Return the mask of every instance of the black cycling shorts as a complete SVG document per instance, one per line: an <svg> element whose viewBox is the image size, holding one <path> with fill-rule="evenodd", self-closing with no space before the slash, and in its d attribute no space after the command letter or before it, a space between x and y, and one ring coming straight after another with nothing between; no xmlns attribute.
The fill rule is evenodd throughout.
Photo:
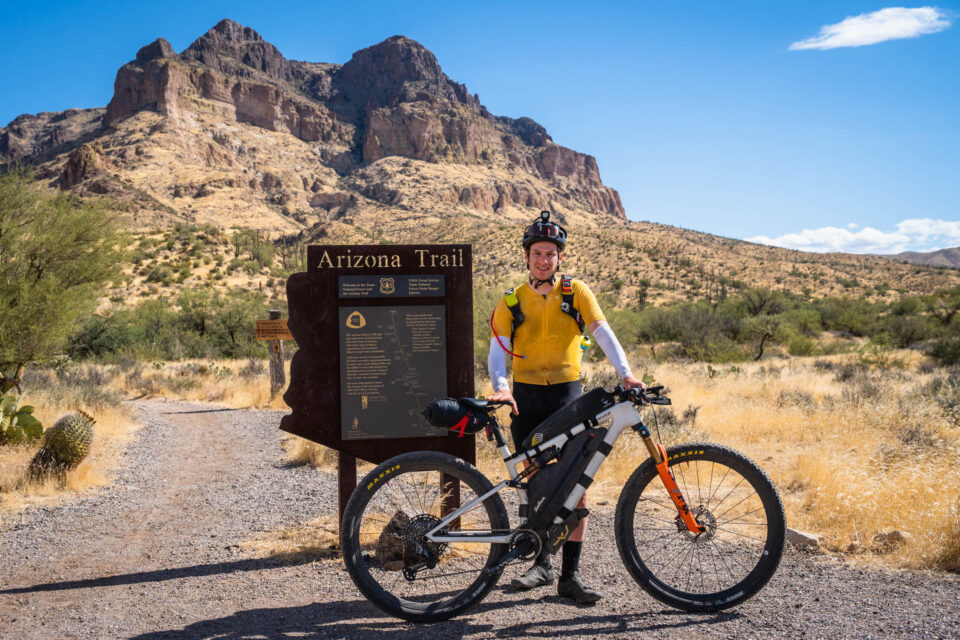
<svg viewBox="0 0 960 640"><path fill-rule="evenodd" d="M520 451L524 440L540 423L561 407L582 395L582 385L580 380L570 382L548 385L542 385L514 382L513 389L513 396L517 403L519 414L512 416L511 430L516 452Z"/></svg>

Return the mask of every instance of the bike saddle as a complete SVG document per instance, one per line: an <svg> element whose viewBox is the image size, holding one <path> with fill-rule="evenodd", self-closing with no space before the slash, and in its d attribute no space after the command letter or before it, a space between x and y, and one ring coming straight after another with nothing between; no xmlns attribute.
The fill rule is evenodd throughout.
<svg viewBox="0 0 960 640"><path fill-rule="evenodd" d="M469 411L474 412L487 412L490 407L490 403L486 400L464 397L459 400L460 404Z"/></svg>

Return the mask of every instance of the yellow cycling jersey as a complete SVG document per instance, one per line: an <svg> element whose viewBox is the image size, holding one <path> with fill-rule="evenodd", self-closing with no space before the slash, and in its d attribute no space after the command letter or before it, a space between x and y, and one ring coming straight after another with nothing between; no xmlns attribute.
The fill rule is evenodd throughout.
<svg viewBox="0 0 960 640"><path fill-rule="evenodd" d="M560 278L546 297L534 292L527 283L515 289L524 320L517 330L511 350L524 358L513 358L513 377L516 382L542 385L555 384L574 381L580 379L580 368L583 351L580 346L580 332L576 321L561 310L561 283ZM605 318L591 290L581 281L573 279L574 305L581 314L586 327ZM501 298L494 312L493 325L495 332L503 338L510 338L513 316L508 307L505 298Z"/></svg>

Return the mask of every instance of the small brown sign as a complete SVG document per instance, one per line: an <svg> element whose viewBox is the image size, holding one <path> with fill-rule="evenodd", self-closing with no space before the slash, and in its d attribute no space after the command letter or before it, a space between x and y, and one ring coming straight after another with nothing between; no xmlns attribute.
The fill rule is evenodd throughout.
<svg viewBox="0 0 960 640"><path fill-rule="evenodd" d="M292 340L294 339L288 328L286 319L272 319L268 320L256 320L256 340L269 340L273 341L282 340Z"/></svg>

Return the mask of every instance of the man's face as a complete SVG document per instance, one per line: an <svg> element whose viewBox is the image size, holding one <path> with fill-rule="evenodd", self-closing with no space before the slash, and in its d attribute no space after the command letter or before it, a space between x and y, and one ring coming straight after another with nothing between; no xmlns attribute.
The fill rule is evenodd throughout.
<svg viewBox="0 0 960 640"><path fill-rule="evenodd" d="M548 280L556 273L562 261L563 255L554 242L544 241L540 241L532 244L529 248L527 255L528 268L532 277L538 280Z"/></svg>

